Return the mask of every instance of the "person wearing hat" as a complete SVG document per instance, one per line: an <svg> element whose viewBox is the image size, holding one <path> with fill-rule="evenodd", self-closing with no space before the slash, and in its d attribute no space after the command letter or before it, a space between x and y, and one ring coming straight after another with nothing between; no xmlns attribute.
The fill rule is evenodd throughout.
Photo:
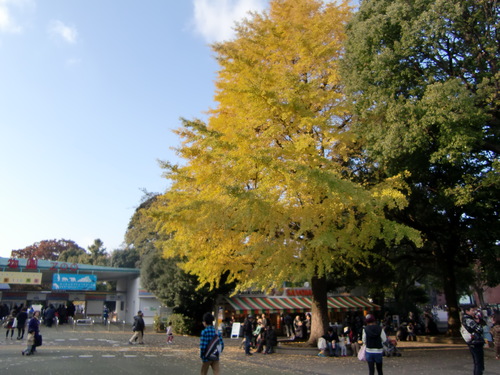
<svg viewBox="0 0 500 375"><path fill-rule="evenodd" d="M376 366L378 375L382 375L383 373L382 365L383 355L383 344L387 339L385 332L380 325L376 324L376 318L371 314L369 314L365 317L366 325L363 330L362 339L363 343L365 346L366 353L365 357L368 364L369 371L369 375L374 375L375 371L375 364Z"/></svg>
<svg viewBox="0 0 500 375"><path fill-rule="evenodd" d="M137 314L134 318L134 322L132 328L133 332L134 332L132 336L129 341L129 344L133 344L133 342L138 340L138 344L144 345L143 339L145 326L145 324L143 318L143 314L141 310L139 310Z"/></svg>

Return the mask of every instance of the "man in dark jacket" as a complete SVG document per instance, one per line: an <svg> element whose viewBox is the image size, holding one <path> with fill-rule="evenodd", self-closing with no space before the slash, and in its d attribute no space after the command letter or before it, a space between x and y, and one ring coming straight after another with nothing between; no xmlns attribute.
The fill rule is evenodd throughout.
<svg viewBox="0 0 500 375"><path fill-rule="evenodd" d="M130 339L128 344L133 344L133 342L138 340L138 344L144 345L143 339L145 324L143 319L143 315L142 311L139 310L137 314L134 318L134 322L132 328L132 329L134 333Z"/></svg>
<svg viewBox="0 0 500 375"><path fill-rule="evenodd" d="M339 352L338 348L339 338L337 332L332 328L334 327L329 327L327 333L321 337L325 339L329 353L330 356L339 356Z"/></svg>
<svg viewBox="0 0 500 375"><path fill-rule="evenodd" d="M277 344L277 336L275 330L274 325L271 324L271 325L267 327L266 340L266 350L265 348L264 354L270 354L274 353L274 348Z"/></svg>
<svg viewBox="0 0 500 375"><path fill-rule="evenodd" d="M45 310L44 315L44 324L48 327L52 327L53 321L54 323L55 313L56 311L53 305L51 303L48 308Z"/></svg>
<svg viewBox="0 0 500 375"><path fill-rule="evenodd" d="M21 340L24 338L26 322L28 318L27 309L26 307L23 307L16 317L17 319L17 325L18 335L17 340Z"/></svg>
<svg viewBox="0 0 500 375"><path fill-rule="evenodd" d="M472 335L471 341L467 343L470 351L472 355L474 364L474 368L473 375L482 375L484 370L484 348L483 327L479 324L480 316L478 316L478 312L475 306L471 306L464 309L464 313L462 319L462 324L467 331Z"/></svg>
<svg viewBox="0 0 500 375"><path fill-rule="evenodd" d="M248 355L253 355L250 351L251 344L253 336L253 316L249 314L247 318L244 322L243 327L243 335L245 338L245 354Z"/></svg>

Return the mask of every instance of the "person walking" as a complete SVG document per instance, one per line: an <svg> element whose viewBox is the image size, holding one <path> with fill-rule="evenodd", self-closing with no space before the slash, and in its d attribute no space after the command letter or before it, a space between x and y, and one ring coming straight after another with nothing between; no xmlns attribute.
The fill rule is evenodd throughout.
<svg viewBox="0 0 500 375"><path fill-rule="evenodd" d="M17 325L18 335L17 340L21 340L24 338L26 322L28 318L27 308L23 307L16 317L17 319Z"/></svg>
<svg viewBox="0 0 500 375"><path fill-rule="evenodd" d="M103 308L102 320L104 325L107 325L109 316L109 309L105 304Z"/></svg>
<svg viewBox="0 0 500 375"><path fill-rule="evenodd" d="M41 341L40 331L39 329L40 323L39 319L40 315L40 311L34 311L33 315L28 324L28 328L27 347L23 352L22 350L22 355L33 355L36 351L36 343Z"/></svg>
<svg viewBox="0 0 500 375"><path fill-rule="evenodd" d="M166 330L167 339L166 343L169 344L173 344L173 340L174 336L173 335L173 331L172 322L169 322L167 327Z"/></svg>
<svg viewBox="0 0 500 375"><path fill-rule="evenodd" d="M363 343L366 347L365 352L366 360L368 364L369 371L369 375L375 375L375 364L378 375L383 375L383 344L387 339L386 335L381 326L376 324L376 318L371 314L369 314L365 317L366 325L363 330L362 339Z"/></svg>
<svg viewBox="0 0 500 375"><path fill-rule="evenodd" d="M472 305L463 309L462 325L472 336L471 340L467 344L472 355L474 367L473 372L474 375L482 375L484 371L484 347L483 328L480 322L481 318L477 310L476 306Z"/></svg>
<svg viewBox="0 0 500 375"><path fill-rule="evenodd" d="M214 375L219 375L220 371L220 367L219 363L220 355L224 348L224 343L222 337L220 333L216 331L213 325L214 318L211 313L205 313L203 317L203 321L204 329L201 333L200 340L200 357L202 361L201 375L206 375L211 367ZM214 351L209 353L208 350L211 345L212 339L217 335L219 340L218 345L215 345Z"/></svg>
<svg viewBox="0 0 500 375"><path fill-rule="evenodd" d="M144 335L145 324L143 318L143 314L141 310L139 310L137 314L134 318L134 322L132 328L133 332L134 332L132 336L129 340L129 344L134 344L132 343L138 340L138 344L144 345L143 337Z"/></svg>

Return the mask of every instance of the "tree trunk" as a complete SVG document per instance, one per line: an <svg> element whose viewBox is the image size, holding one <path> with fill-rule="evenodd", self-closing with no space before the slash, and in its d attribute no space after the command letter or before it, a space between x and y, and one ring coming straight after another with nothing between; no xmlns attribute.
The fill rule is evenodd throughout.
<svg viewBox="0 0 500 375"><path fill-rule="evenodd" d="M442 262L443 270L443 285L448 311L448 335L453 336L459 336L460 324L461 326L459 311L459 307L457 297L455 266L455 249L444 249Z"/></svg>
<svg viewBox="0 0 500 375"><path fill-rule="evenodd" d="M308 345L314 346L316 345L318 338L324 335L328 326L328 312L327 297L326 278L314 276L311 280L312 297L311 318L311 334L308 341Z"/></svg>

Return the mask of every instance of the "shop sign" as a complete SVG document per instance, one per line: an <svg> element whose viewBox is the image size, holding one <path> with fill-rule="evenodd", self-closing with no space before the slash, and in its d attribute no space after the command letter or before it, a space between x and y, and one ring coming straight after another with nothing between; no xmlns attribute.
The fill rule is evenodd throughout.
<svg viewBox="0 0 500 375"><path fill-rule="evenodd" d="M0 283L13 284L21 284L36 285L40 285L42 280L42 273L28 272L0 272Z"/></svg>

